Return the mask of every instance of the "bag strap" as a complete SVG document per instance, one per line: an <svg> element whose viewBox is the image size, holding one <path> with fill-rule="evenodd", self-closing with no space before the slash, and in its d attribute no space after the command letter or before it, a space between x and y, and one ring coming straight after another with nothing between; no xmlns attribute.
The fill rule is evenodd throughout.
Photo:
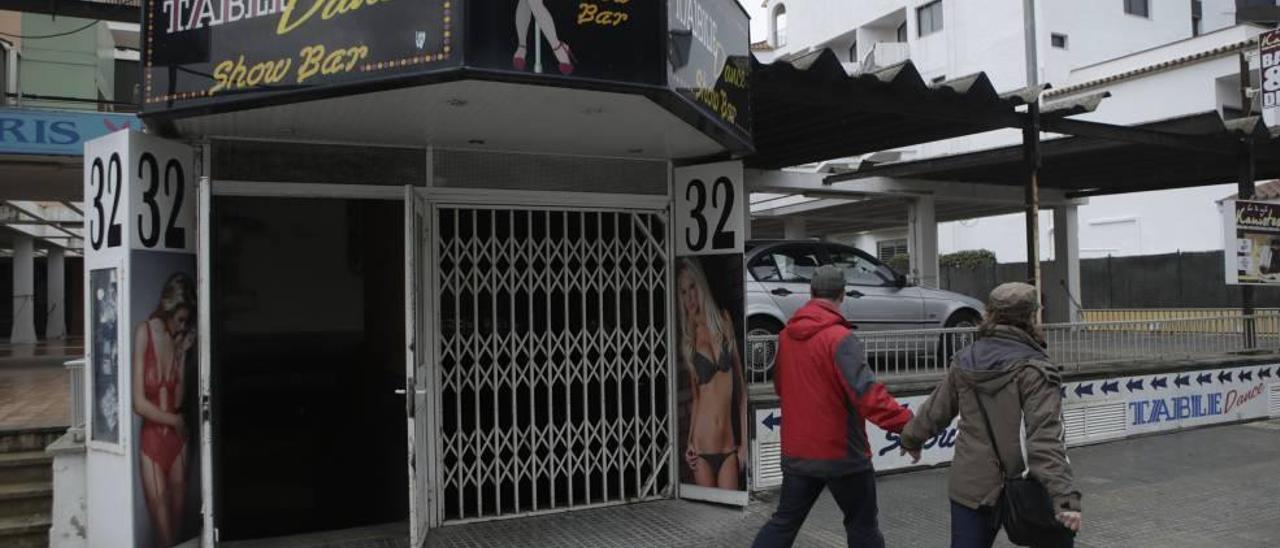
<svg viewBox="0 0 1280 548"><path fill-rule="evenodd" d="M972 389L986 428L991 443L996 456L997 461L1002 477L1007 478L1008 476L1006 467L1002 457L995 437L993 428L982 400L982 396L976 385ZM969 350L972 359L973 348L971 346Z"/></svg>
<svg viewBox="0 0 1280 548"><path fill-rule="evenodd" d="M974 387L973 392L978 405L990 440L991 442L1002 477L1008 478L1007 468L1004 463L994 434L994 430L990 421L984 405L982 401L982 396L978 389Z"/></svg>

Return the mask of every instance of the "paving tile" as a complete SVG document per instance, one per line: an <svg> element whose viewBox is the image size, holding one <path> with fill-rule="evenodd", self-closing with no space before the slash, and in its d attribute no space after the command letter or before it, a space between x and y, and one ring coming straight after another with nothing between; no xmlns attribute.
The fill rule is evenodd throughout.
<svg viewBox="0 0 1280 548"><path fill-rule="evenodd" d="M1275 493L1280 484L1280 420L1244 425L1223 426L1073 449L1070 454L1083 492L1086 526L1076 543L1080 548L1126 546L1197 547L1272 547L1280 536L1280 512ZM527 546L656 547L749 546L758 528L768 519L776 500L767 492L744 510L682 501L663 501L520 519L450 526L433 531L427 545L433 548ZM949 544L949 505L946 495L947 468L921 472L887 475L879 478L880 523L889 547L931 547ZM837 547L845 545L840 513L829 495L823 495L802 530L796 546ZM1012 546L1002 537L995 546Z"/></svg>

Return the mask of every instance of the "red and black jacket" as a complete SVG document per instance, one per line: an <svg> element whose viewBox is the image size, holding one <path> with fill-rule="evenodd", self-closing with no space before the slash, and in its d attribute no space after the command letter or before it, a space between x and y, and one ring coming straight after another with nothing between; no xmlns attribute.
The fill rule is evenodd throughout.
<svg viewBox="0 0 1280 548"><path fill-rule="evenodd" d="M871 469L871 452L865 429L865 420L870 420L884 430L897 433L912 419L912 412L897 402L875 378L860 341L852 332L836 304L815 298L796 312L780 335L774 378L775 390L780 397L784 426L781 433L784 472L808 476L835 477Z"/></svg>

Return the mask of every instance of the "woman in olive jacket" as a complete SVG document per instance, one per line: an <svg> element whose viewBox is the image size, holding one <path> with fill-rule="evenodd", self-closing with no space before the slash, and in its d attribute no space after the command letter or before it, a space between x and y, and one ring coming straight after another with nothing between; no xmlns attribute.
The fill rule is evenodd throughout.
<svg viewBox="0 0 1280 548"><path fill-rule="evenodd" d="M1074 486L1072 471L1065 452L1060 389L1061 379L1059 368L1048 361L1042 332L1038 324L1038 301L1035 287L1021 283L1006 283L991 291L987 313L975 343L957 352L947 375L901 433L901 447L917 459L923 443L950 425L958 413L961 418L949 482L952 548L991 547L1001 526L994 510L1004 485L997 459L975 396L981 394L1000 453L1011 474L1020 474L1025 467L1044 486L1052 498L1058 521L1073 532L1081 527L1080 494ZM1072 535L1065 533L1058 538L1046 539L1039 547L1072 547ZM1023 461L1020 437L1021 421L1025 420L1027 463Z"/></svg>

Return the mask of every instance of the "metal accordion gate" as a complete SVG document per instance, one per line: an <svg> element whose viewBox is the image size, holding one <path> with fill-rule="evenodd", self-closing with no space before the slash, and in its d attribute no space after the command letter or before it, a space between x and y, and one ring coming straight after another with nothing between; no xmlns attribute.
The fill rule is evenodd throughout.
<svg viewBox="0 0 1280 548"><path fill-rule="evenodd" d="M669 265L666 220L662 211L543 209L440 205L435 208L433 241L438 407L438 498L444 523L502 518L672 496L669 319Z"/></svg>

